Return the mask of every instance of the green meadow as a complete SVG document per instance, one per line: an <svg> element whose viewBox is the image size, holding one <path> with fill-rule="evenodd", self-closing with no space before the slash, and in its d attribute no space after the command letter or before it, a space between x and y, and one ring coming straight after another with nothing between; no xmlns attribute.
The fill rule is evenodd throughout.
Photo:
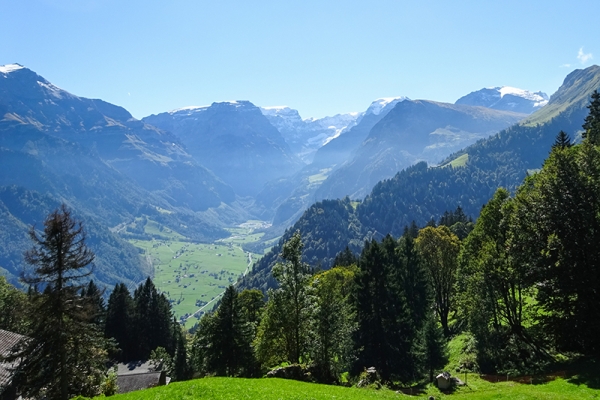
<svg viewBox="0 0 600 400"><path fill-rule="evenodd" d="M259 240L262 235L253 233L261 225L260 221L250 221L237 227L230 228L231 237L212 243L195 243L187 241L185 237L167 228L161 227L153 221L148 221L144 226L145 233L155 237L147 240L133 239L128 240L141 250L143 255L153 267L154 273L153 281L159 290L166 294L170 301L176 317L185 323L186 328L191 328L201 315L201 311L212 309L213 302L218 298L228 285L235 283L239 277L247 272L254 262L259 259L261 255L245 252L240 245Z"/></svg>
<svg viewBox="0 0 600 400"><path fill-rule="evenodd" d="M534 400L583 399L594 399L600 397L600 390L591 388L575 379L557 379L546 383L536 384L524 384L513 382L490 383L480 378L475 374L470 374L467 386L458 387L453 393L443 393L432 385L395 390L389 389L376 390L371 388L360 389L300 382L296 381L270 378L253 379L233 378L205 378L182 382L175 382L166 386L113 396L115 400L167 399L180 400L196 399L209 400L232 400L236 399L259 400L323 400L344 399L357 400L410 398L419 399L427 399L430 395L437 399L475 400L492 399Z"/></svg>

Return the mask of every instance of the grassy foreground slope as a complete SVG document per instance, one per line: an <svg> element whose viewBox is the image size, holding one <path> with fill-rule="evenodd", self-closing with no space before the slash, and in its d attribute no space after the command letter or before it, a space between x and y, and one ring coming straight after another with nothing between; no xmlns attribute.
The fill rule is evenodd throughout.
<svg viewBox="0 0 600 400"><path fill-rule="evenodd" d="M458 388L453 394L444 394L432 386L414 390L412 395L386 390L362 389L306 383L296 381L279 379L210 378L206 378L171 384L166 386L113 396L115 400L169 399L176 400L198 399L211 400L255 399L260 400L317 400L346 399L355 400L413 398L427 398L432 395L437 399L466 399L470 400L487 399L514 399L518 400L541 399L587 399L600 397L600 390L592 389L583 384L578 385L566 380L559 379L543 384L521 384L513 382L490 383L479 378L475 375L469 375L468 380L469 386Z"/></svg>

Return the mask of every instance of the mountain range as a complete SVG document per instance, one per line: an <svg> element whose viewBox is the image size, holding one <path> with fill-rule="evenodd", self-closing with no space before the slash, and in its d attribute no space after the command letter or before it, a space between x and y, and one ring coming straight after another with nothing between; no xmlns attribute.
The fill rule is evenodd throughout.
<svg viewBox="0 0 600 400"><path fill-rule="evenodd" d="M594 66L581 70L576 70L567 76L558 91L550 97L548 104L517 124L479 141L448 157L438 165L429 166L426 162L420 162L397 173L392 178L378 182L370 193L360 201L351 202L348 198L316 202L307 209L294 225L288 228L280 240L254 267L251 273L242 279L241 286L266 289L274 284L270 269L278 259L283 244L296 230L300 231L304 242L304 261L327 269L336 254L348 246L353 252L358 252L365 240L380 239L387 234L400 237L406 227L414 222L421 227L433 219L437 221L447 211L451 211L460 206L465 213L475 218L484 204L490 199L497 188L502 187L514 191L528 173L532 173L541 166L547 156L558 133L563 130L575 138L581 138L582 125L588 112L587 106L594 90L600 90L600 66Z"/></svg>
<svg viewBox="0 0 600 400"><path fill-rule="evenodd" d="M501 101L482 101L497 95L475 91L453 104L399 97L374 100L365 111L317 119L301 119L299 112L288 107L258 107L248 101L217 102L205 107L188 107L137 119L121 107L99 100L80 97L61 89L25 67L15 64L0 67L0 223L7 228L0 232L0 271L14 281L21 267L23 250L30 246L27 231L33 225L39 229L45 215L64 201L90 232L90 244L96 255L96 276L104 285L122 281L133 284L152 274L152 268L123 237L125 226L144 217L196 241L211 241L228 235L223 228L255 218L273 222L273 227L264 238L275 237L295 222L310 227L325 219L332 229L324 229L313 237L337 235L335 242L322 243L323 252L310 256L311 261L326 264L346 238L358 247L365 236L388 229L375 213L364 210L391 181L408 179L409 188L418 187L417 174L447 174L455 167L429 167L424 164L457 165L458 159L474 165L478 157L476 150L459 150L472 142L487 143L485 138L520 121L519 129L533 129L572 108L568 100L576 94L564 90L557 92L543 108L544 94L496 87ZM414 219L429 218L439 211L423 202ZM488 194L481 186L468 192L461 200L479 190L484 194L470 202L475 204ZM365 198L361 203L337 199L310 205L325 198ZM325 204L332 216L324 219L317 210ZM579 85L589 84L590 77L572 79ZM300 218L307 208L315 221ZM393 224L402 225L406 219L396 218ZM456 198L449 196L445 204L456 203ZM529 117L527 111L542 107Z"/></svg>

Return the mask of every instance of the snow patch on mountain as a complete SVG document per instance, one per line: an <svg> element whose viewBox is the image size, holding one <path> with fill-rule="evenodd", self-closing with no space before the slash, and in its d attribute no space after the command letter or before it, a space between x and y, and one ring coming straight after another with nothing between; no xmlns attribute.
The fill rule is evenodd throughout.
<svg viewBox="0 0 600 400"><path fill-rule="evenodd" d="M176 109L167 112L172 115L177 114L190 115L198 111L202 111L210 107L210 106L206 105L208 106L189 106Z"/></svg>
<svg viewBox="0 0 600 400"><path fill-rule="evenodd" d="M379 115L383 111L394 107L398 103L405 100L408 100L408 98L404 96L396 97L380 98L373 101L366 111L365 113L368 114L370 113L375 115Z"/></svg>
<svg viewBox="0 0 600 400"><path fill-rule="evenodd" d="M498 86L485 88L471 93L458 99L455 104L478 106L495 109L530 114L548 103L549 97L544 92L533 92L508 86Z"/></svg>
<svg viewBox="0 0 600 400"><path fill-rule="evenodd" d="M8 64L4 65L0 65L0 73L7 74L24 68L26 68L19 64Z"/></svg>
<svg viewBox="0 0 600 400"><path fill-rule="evenodd" d="M278 129L294 152L306 162L310 162L316 150L356 124L356 120L363 115L362 113L354 112L319 118L312 117L303 119L300 115L298 111L287 106L271 106L260 108L262 113L270 122L274 126Z"/></svg>

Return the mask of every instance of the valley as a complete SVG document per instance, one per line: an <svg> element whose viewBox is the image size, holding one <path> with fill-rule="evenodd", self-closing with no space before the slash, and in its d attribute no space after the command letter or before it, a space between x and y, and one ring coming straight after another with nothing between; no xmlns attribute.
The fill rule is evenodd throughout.
<svg viewBox="0 0 600 400"><path fill-rule="evenodd" d="M199 243L191 241L178 233L153 221L147 221L143 227L145 234L152 237L145 239L135 239L130 237L128 241L136 247L154 272L153 280L158 290L165 294L171 303L173 313L183 326L190 329L206 311L210 311L227 286L234 284L251 269L253 264L259 260L263 255L244 250L242 246L258 241L264 234L255 231L268 226L265 222L252 220L227 229L231 236L209 243ZM139 218L131 227L142 223Z"/></svg>

